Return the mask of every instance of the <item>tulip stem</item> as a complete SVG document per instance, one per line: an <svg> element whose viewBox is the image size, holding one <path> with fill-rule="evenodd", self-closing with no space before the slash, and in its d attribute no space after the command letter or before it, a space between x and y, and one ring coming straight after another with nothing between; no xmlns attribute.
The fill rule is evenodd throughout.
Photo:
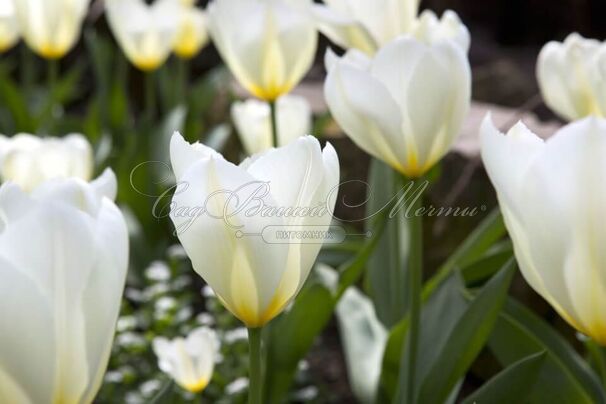
<svg viewBox="0 0 606 404"><path fill-rule="evenodd" d="M277 112L277 102L278 101L274 100L269 102L270 108L271 121L272 135L272 141L273 147L279 147L278 138Z"/></svg>
<svg viewBox="0 0 606 404"><path fill-rule="evenodd" d="M45 112L49 113L44 119L48 118L49 122L44 122L49 126L45 129L51 134L54 121L54 117L56 113L57 105L57 84L59 80L59 59L48 59L47 63L48 71L47 81L48 91L48 101L47 108L48 108Z"/></svg>
<svg viewBox="0 0 606 404"><path fill-rule="evenodd" d="M155 78L155 75L153 71L145 72L145 120L147 125L151 128L153 124L153 120L155 116L156 106Z"/></svg>
<svg viewBox="0 0 606 404"><path fill-rule="evenodd" d="M406 210L409 212L408 219L408 225L410 241L410 247L408 259L408 265L409 287L408 291L409 295L409 317L410 319L408 335L406 339L405 354L406 361L402 370L406 376L404 387L401 393L405 393L405 400L398 402L415 403L416 399L416 374L421 311L422 281L423 241L423 217L415 212L422 206L422 195L412 201L412 206ZM412 189L416 190L422 185L423 179L412 180Z"/></svg>
<svg viewBox="0 0 606 404"><path fill-rule="evenodd" d="M249 344L249 397L248 404L262 404L262 399L263 376L262 367L262 351L261 353L262 345L262 328L248 328Z"/></svg>
<svg viewBox="0 0 606 404"><path fill-rule="evenodd" d="M189 78L189 60L182 58L176 58L177 67L178 83L179 86L178 91L179 92L178 96L177 105L187 105L188 86Z"/></svg>

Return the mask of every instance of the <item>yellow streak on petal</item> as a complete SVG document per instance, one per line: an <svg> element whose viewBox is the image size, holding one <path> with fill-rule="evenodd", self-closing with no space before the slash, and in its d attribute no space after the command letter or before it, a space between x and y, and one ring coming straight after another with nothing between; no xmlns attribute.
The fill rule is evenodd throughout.
<svg viewBox="0 0 606 404"><path fill-rule="evenodd" d="M249 91L256 97L266 101L274 101L281 96L291 91L293 87L292 83L288 83L281 85L273 84L268 87L264 87L254 84L249 85Z"/></svg>
<svg viewBox="0 0 606 404"><path fill-rule="evenodd" d="M203 391L208 385L209 384L209 380L205 378L204 378L194 383L187 383L181 384L182 387L188 391L192 393L199 393Z"/></svg>
<svg viewBox="0 0 606 404"><path fill-rule="evenodd" d="M143 57L133 58L132 63L139 69L143 71L152 71L157 69L162 64L162 60L157 58Z"/></svg>
<svg viewBox="0 0 606 404"><path fill-rule="evenodd" d="M44 58L49 59L58 59L64 56L67 51L68 50L61 46L56 46L52 44L46 43L41 46L37 49L37 53Z"/></svg>

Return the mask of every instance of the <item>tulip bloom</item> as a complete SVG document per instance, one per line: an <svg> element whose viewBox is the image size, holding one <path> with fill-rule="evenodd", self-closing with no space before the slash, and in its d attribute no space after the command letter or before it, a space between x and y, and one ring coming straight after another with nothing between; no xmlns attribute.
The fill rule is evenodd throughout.
<svg viewBox="0 0 606 404"><path fill-rule="evenodd" d="M209 36L207 30L207 23L205 13L194 5L183 4L181 8L181 18L178 31L173 47L174 53L179 57L183 59L190 59L200 52L201 49L209 43Z"/></svg>
<svg viewBox="0 0 606 404"><path fill-rule="evenodd" d="M139 69L145 71L153 71L160 67L170 55L178 32L181 13L181 5L178 0L157 0L151 5L146 4L144 0L106 0L106 12L109 24L116 39L129 60L134 65Z"/></svg>
<svg viewBox="0 0 606 404"><path fill-rule="evenodd" d="M570 121L582 118L591 115L602 117L606 116L606 95L603 94L606 89L606 45L596 40L584 38L578 34L574 33L567 37L563 43L553 41L544 46L539 56L537 66L537 76L542 95L547 105L563 118Z"/></svg>
<svg viewBox="0 0 606 404"><path fill-rule="evenodd" d="M471 78L470 67L464 51L456 41L440 39L434 35L426 35L424 41L408 36L400 37L381 48L373 59L353 49L340 59L329 51L325 57L328 73L324 89L326 99L333 117L351 139L361 148L410 178L420 177L435 165L448 151L459 132L470 105L471 91Z"/></svg>
<svg viewBox="0 0 606 404"><path fill-rule="evenodd" d="M19 38L19 29L14 7L13 0L0 0L0 53L1 53L6 51L15 45Z"/></svg>
<svg viewBox="0 0 606 404"><path fill-rule="evenodd" d="M198 393L204 390L212 378L214 366L218 356L219 341L214 331L205 327L194 329L185 339L180 337L170 340L159 336L153 340L153 348L158 360L160 369L169 375L183 388L193 393Z"/></svg>
<svg viewBox="0 0 606 404"><path fill-rule="evenodd" d="M0 134L0 178L4 181L11 181L17 184L23 189L29 192L43 182L49 179L75 177L87 181L91 179L93 171L93 153L89 142L81 134L72 134L62 138L42 138L27 134L19 134L9 138Z"/></svg>
<svg viewBox="0 0 606 404"><path fill-rule="evenodd" d="M0 319L3 326L0 335L0 401L4 403L91 403L101 385L109 357L125 281L128 259L128 236L125 220L113 201L116 191L116 178L111 170L106 170L102 176L90 183L77 179L50 180L28 194L14 183L5 183L0 188Z"/></svg>
<svg viewBox="0 0 606 404"><path fill-rule="evenodd" d="M315 5L314 10L321 32L338 45L347 49L357 49L371 55L383 45L391 41L401 34L410 32L418 13L420 0L381 0L377 1L359 0L324 0L325 5Z"/></svg>
<svg viewBox="0 0 606 404"><path fill-rule="evenodd" d="M224 160L222 156L202 144L189 145L178 133L171 140L171 162L178 182L172 202L171 216L178 236L197 273L211 286L222 303L249 328L261 327L281 312L296 295L306 279L319 252L323 238L312 243L293 240L277 239L278 234L307 229L321 233L327 230L331 220L339 177L338 156L329 143L322 151L316 138L308 136L297 140L284 147L256 155L237 166Z"/></svg>
<svg viewBox="0 0 606 404"><path fill-rule="evenodd" d="M311 14L309 0L295 2L288 0L215 0L208 5L209 27L212 39L223 59L242 86L257 97L269 101L274 101L280 96L287 93L297 85L312 65L316 51L318 34Z"/></svg>
<svg viewBox="0 0 606 404"><path fill-rule="evenodd" d="M602 344L606 344L606 318L603 313L606 308L606 266L601 247L606 241L606 233L602 222L603 208L606 204L606 168L603 157L606 153L606 121L592 117L567 125L545 142L520 123L512 128L507 135L500 133L494 126L490 118L486 119L481 129L482 158L495 188L521 271L530 286L549 302L564 319L578 330Z"/></svg>
<svg viewBox="0 0 606 404"><path fill-rule="evenodd" d="M245 150L248 155L259 153L272 148L273 144L270 110L269 104L253 99L242 102L235 102L231 108L231 116ZM312 127L312 113L310 105L305 98L291 95L281 96L277 101L277 117L279 146L285 145L298 138L310 134Z"/></svg>
<svg viewBox="0 0 606 404"><path fill-rule="evenodd" d="M47 59L57 59L62 57L71 50L78 40L81 30L81 26L88 10L90 0L16 0L13 1L22 35L28 45L34 52Z"/></svg>

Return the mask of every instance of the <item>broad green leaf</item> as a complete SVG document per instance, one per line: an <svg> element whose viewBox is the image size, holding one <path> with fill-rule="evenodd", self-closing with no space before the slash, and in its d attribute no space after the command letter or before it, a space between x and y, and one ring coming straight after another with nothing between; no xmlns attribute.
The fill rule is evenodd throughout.
<svg viewBox="0 0 606 404"><path fill-rule="evenodd" d="M423 291L423 298L427 299L438 285L446 279L455 268L462 268L480 258L492 245L506 234L506 231L500 211L498 208L491 212L469 236L465 240L441 267L439 268L437 272L426 284Z"/></svg>
<svg viewBox="0 0 606 404"><path fill-rule="evenodd" d="M512 259L506 266L483 287L481 291L474 299L467 310L461 317L448 337L448 343L441 349L437 359L423 380L419 391L418 402L423 403L439 403L446 400L459 379L463 377L487 341L497 320L500 311L506 299L508 289L514 274L515 266Z"/></svg>
<svg viewBox="0 0 606 404"><path fill-rule="evenodd" d="M537 379L547 353L543 351L524 358L512 364L483 385L483 386L464 400L462 404L505 404L526 402L531 390Z"/></svg>
<svg viewBox="0 0 606 404"><path fill-rule="evenodd" d="M381 364L387 340L387 331L377 317L371 300L360 292L357 288L352 287L347 290L338 304L336 309L336 313L340 328L341 340L343 344L349 379L352 390L359 402L364 403L372 403L376 395L381 371Z"/></svg>
<svg viewBox="0 0 606 404"><path fill-rule="evenodd" d="M508 248L500 249L492 253L488 254L482 258L465 267L461 270L461 274L467 286L472 287L477 286L494 275L505 263L513 257L513 251L509 243L506 244Z"/></svg>
<svg viewBox="0 0 606 404"><path fill-rule="evenodd" d="M391 327L403 318L407 309L407 300L404 292L407 288L408 277L406 267L408 252L408 242L407 221L404 217L405 209L401 209L396 217L388 219L383 233L367 265L367 273L369 289L369 293L375 305L378 316L387 327ZM379 160L372 159L369 176L368 200L366 216L370 217L383 209L389 211L390 200L395 197L402 186L401 175ZM367 222L372 226L372 219Z"/></svg>
<svg viewBox="0 0 606 404"><path fill-rule="evenodd" d="M507 366L521 359L537 352L546 351L547 355L536 383L530 395L530 401L534 403L552 402L589 403L606 403L606 399L598 378L587 364L566 341L563 337L542 319L514 300L510 298L506 303L489 341L488 345L496 357L503 366Z"/></svg>
<svg viewBox="0 0 606 404"><path fill-rule="evenodd" d="M453 273L446 281L442 283L424 305L422 311L419 344L419 356L422 360L417 361L417 374L424 376L435 361L440 348L448 343L448 336L468 306L468 302L464 298L461 293L464 288L461 278ZM408 317L391 329L383 360L380 391L376 403L392 402L398 385L398 380L406 378L407 374L400 374L400 364L403 359L403 348L408 327Z"/></svg>
<svg viewBox="0 0 606 404"><path fill-rule="evenodd" d="M10 76L10 73L3 64L0 68L0 105L4 106L10 112L13 123L12 127L8 127L3 121L1 129L7 133L16 133L20 132L35 133L36 129L34 121L29 111L26 96L13 81Z"/></svg>

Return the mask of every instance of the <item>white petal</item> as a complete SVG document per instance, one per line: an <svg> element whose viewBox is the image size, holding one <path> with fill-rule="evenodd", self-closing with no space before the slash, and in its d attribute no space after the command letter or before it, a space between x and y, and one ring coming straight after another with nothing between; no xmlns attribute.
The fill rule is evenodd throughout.
<svg viewBox="0 0 606 404"><path fill-rule="evenodd" d="M329 72L325 82L324 93L332 114L336 121L350 138L360 147L370 154L385 161L395 168L402 168L400 157L406 155L404 140L400 135L401 115L397 105L383 84L373 77L367 72L359 69L344 61L339 63Z"/></svg>
<svg viewBox="0 0 606 404"><path fill-rule="evenodd" d="M238 167L231 164L220 158L211 157L197 162L183 174L179 190L175 191L171 216L180 239L197 272L206 280L234 314L250 326L258 326L270 304L285 267L286 249L282 244L266 245L259 235L267 225L282 225L281 218L265 217L258 214L250 214L249 210L258 206L258 200L247 200L257 189L263 189L263 184ZM265 196L263 203L276 206L270 196ZM226 216L231 225L244 227L232 227L222 219ZM237 231L243 234L237 238Z"/></svg>
<svg viewBox="0 0 606 404"><path fill-rule="evenodd" d="M171 136L170 151L171 164L176 178L179 180L187 169L192 165L201 159L209 158L211 156L218 156L218 153L212 149L200 143L188 144L180 133L176 132Z"/></svg>

